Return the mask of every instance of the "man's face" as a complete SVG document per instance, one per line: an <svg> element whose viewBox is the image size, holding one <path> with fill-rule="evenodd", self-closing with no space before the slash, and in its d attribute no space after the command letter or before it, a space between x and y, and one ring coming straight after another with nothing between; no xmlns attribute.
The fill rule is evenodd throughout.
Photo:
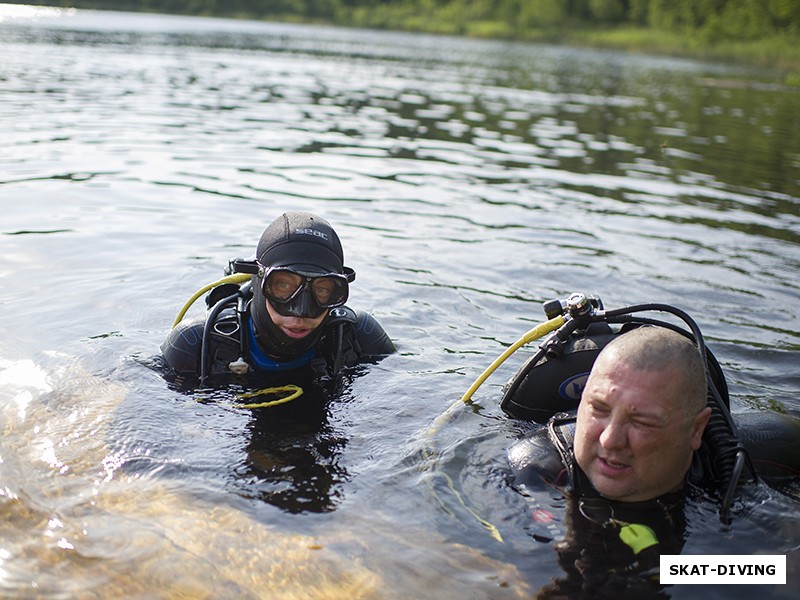
<svg viewBox="0 0 800 600"><path fill-rule="evenodd" d="M631 502L649 500L680 487L690 465L692 452L699 448L703 431L711 410L705 409L696 416L687 415L680 393L681 374L675 369L656 371L637 371L617 360L612 351L598 358L587 382L578 411L574 449L577 462L597 491L609 499Z"/></svg>
<svg viewBox="0 0 800 600"><path fill-rule="evenodd" d="M299 340L304 338L316 329L320 325L327 315L327 311L324 311L320 316L313 318L280 315L274 308L269 300L265 300L269 315L275 325L286 335L292 339Z"/></svg>

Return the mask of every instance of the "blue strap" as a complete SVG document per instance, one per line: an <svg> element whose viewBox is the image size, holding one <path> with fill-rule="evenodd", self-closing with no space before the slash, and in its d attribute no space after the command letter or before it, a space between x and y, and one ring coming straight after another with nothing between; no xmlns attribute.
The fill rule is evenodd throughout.
<svg viewBox="0 0 800 600"><path fill-rule="evenodd" d="M313 347L299 357L290 361L278 361L268 356L263 352L256 339L252 319L248 319L249 351L250 359L257 369L262 370L279 371L295 369L309 364L315 356L317 352L317 348Z"/></svg>

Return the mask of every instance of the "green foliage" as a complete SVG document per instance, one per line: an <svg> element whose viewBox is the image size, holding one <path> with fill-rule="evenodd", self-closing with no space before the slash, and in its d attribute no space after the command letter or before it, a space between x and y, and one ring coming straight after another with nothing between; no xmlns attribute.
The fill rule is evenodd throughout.
<svg viewBox="0 0 800 600"><path fill-rule="evenodd" d="M591 16L601 23L619 23L625 21L627 17L625 3L621 0L588 0L588 6Z"/></svg>
<svg viewBox="0 0 800 600"><path fill-rule="evenodd" d="M800 4L795 0L767 0L767 8L770 15L776 24L781 27L792 26L796 28L800 25Z"/></svg>
<svg viewBox="0 0 800 600"><path fill-rule="evenodd" d="M759 48L796 55L800 40L800 0L268 0L28 0L29 4L245 18L321 22L353 26L421 31L490 37L549 40L559 39L576 41L576 34L585 41L594 37L593 32L602 34L606 43L622 38L640 40L640 48L654 49L668 44L663 40L672 39L673 50L702 49L708 55L721 48L743 48L745 44L759 42Z"/></svg>
<svg viewBox="0 0 800 600"><path fill-rule="evenodd" d="M520 0L519 18L518 22L521 28L525 29L529 28L538 29L555 26L563 24L567 16L568 4L560 0Z"/></svg>
<svg viewBox="0 0 800 600"><path fill-rule="evenodd" d="M389 26L395 21L404 22L413 21L423 23L427 20L450 23L452 28L465 29L473 22L504 23L507 29L522 33L527 29L571 26L579 22L587 26L599 24L648 25L657 29L687 33L695 32L709 39L753 39L777 32L800 33L800 2L796 0L268 0L31 0L28 4L175 13L180 14L238 15L256 18L285 15L316 20L347 21L355 19L362 21L381 22Z"/></svg>
<svg viewBox="0 0 800 600"><path fill-rule="evenodd" d="M650 0L629 0L629 4L627 16L630 23L639 26L645 25L648 21Z"/></svg>

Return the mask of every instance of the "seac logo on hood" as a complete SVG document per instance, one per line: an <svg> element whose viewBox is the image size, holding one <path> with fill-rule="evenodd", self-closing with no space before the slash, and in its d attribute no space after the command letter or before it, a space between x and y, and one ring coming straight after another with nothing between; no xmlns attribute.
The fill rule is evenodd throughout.
<svg viewBox="0 0 800 600"><path fill-rule="evenodd" d="M302 235L309 235L323 239L327 241L329 239L328 234L321 231L310 228L298 228L294 230L294 233Z"/></svg>

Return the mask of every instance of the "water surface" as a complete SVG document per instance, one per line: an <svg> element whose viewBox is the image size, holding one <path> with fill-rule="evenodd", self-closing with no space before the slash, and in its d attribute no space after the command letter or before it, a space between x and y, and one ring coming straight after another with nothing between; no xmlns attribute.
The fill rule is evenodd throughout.
<svg viewBox="0 0 800 600"><path fill-rule="evenodd" d="M577 291L600 295L609 309L639 302L671 303L694 315L727 375L735 411L769 408L800 416L800 315L797 272L800 267L800 96L774 73L703 62L504 42L211 19L13 8L0 7L0 174L3 214L0 224L0 514L0 589L4 597L102 597L528 598L560 572L551 546L532 539L527 504L509 487L505 450L527 429L499 411L500 388L533 350L521 350L478 390L475 411L452 406L487 365L543 316L541 302ZM358 272L350 304L373 313L397 343L399 354L357 372L316 422L293 427L220 404L202 404L169 388L148 365L182 304L197 288L220 277L229 257L252 255L262 228L285 210L310 210L332 221L344 243L347 263ZM686 553L784 553L797 565L797 502L768 492L728 528L704 502L690 505ZM675 598L789 597L798 576L785 588L682 586L665 592ZM479 519L492 523L504 540L497 541Z"/></svg>

